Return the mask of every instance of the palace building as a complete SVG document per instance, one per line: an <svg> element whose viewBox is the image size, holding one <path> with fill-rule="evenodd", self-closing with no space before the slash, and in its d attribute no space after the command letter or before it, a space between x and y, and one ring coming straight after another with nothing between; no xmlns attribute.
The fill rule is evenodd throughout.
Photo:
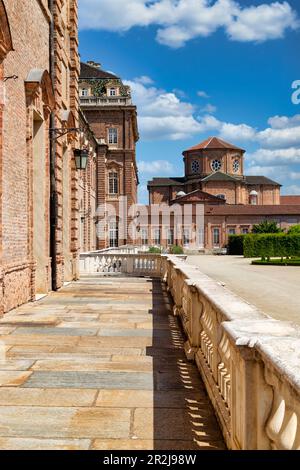
<svg viewBox="0 0 300 470"><path fill-rule="evenodd" d="M196 244L195 248L201 250L210 250L222 248L227 244L229 234L249 233L253 225L265 220L275 220L283 229L295 223L300 223L300 196L280 196L281 184L264 176L247 176L244 172L244 162L245 150L216 137L209 137L208 139L183 152L184 169L185 175L181 177L155 178L148 182L149 198L149 205L166 204L171 207L189 205L195 206L203 205L204 223L202 227L195 227L195 209L193 213L194 221L190 226L185 226L183 221L181 233L174 233L174 227L165 227L161 222L155 228L151 224L148 238L154 243L159 240L162 245L177 243L189 249L193 229Z"/></svg>
<svg viewBox="0 0 300 470"><path fill-rule="evenodd" d="M79 87L80 106L98 143L97 170L97 222L102 228L103 233L98 233L97 242L97 248L115 247L133 242L128 237L126 228L131 222L130 207L137 203L138 171L136 161L136 143L139 138L137 122L137 111L132 102L130 87L123 84L122 80L114 74L104 71L98 63L91 62L81 64ZM108 206L114 208L116 216L105 213ZM121 212L126 215L127 221L120 220ZM121 222L125 230L120 231Z"/></svg>

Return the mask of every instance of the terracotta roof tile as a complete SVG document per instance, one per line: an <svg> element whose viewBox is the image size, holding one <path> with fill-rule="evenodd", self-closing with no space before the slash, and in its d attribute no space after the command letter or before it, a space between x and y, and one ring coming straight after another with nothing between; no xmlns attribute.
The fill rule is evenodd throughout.
<svg viewBox="0 0 300 470"><path fill-rule="evenodd" d="M195 146L194 146L186 150L187 151L199 150L204 149L233 149L242 151L246 151L245 150L238 147L219 138L215 137L210 137Z"/></svg>
<svg viewBox="0 0 300 470"><path fill-rule="evenodd" d="M300 195L282 195L280 199L280 203L283 205L300 205Z"/></svg>

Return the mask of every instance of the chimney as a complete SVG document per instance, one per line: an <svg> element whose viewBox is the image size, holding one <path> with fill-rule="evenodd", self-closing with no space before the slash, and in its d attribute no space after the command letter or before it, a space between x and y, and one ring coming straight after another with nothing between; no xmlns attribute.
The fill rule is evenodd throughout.
<svg viewBox="0 0 300 470"><path fill-rule="evenodd" d="M99 69L101 68L101 64L93 61L87 61L87 63L88 65L93 67Z"/></svg>

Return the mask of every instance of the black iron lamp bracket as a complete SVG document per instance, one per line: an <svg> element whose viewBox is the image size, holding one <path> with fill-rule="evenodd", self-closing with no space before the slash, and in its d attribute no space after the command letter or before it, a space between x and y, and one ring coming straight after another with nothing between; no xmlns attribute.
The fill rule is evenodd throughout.
<svg viewBox="0 0 300 470"><path fill-rule="evenodd" d="M12 79L15 80L17 80L19 77L16 75L10 75L12 76L7 76L3 78L3 82L5 82Z"/></svg>
<svg viewBox="0 0 300 470"><path fill-rule="evenodd" d="M54 140L56 140L61 137L70 133L73 133L82 132L82 129L78 128L50 128L50 131Z"/></svg>

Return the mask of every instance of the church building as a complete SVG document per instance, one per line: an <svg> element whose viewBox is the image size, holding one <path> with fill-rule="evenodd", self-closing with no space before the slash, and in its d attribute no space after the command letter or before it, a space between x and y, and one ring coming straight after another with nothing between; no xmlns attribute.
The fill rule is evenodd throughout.
<svg viewBox="0 0 300 470"><path fill-rule="evenodd" d="M248 233L254 225L264 220L276 221L282 228L286 228L295 223L300 223L300 196L281 196L281 185L277 182L264 176L247 176L244 172L244 162L245 150L216 137L210 137L204 141L188 149L183 152L184 169L185 175L181 177L155 178L148 182L149 200L150 207L157 204L166 204L171 207L176 204L182 206L189 204L194 207L200 204L203 206L204 222L202 227L194 228L194 223L187 227L183 226L182 233L174 233L174 227L165 228L161 223L159 227L151 227L152 243L159 239L164 246L176 243L188 248L192 237L191 233L193 229L197 231L195 248L201 250L209 250L218 249L226 246L230 234ZM195 209L192 214L195 219Z"/></svg>

